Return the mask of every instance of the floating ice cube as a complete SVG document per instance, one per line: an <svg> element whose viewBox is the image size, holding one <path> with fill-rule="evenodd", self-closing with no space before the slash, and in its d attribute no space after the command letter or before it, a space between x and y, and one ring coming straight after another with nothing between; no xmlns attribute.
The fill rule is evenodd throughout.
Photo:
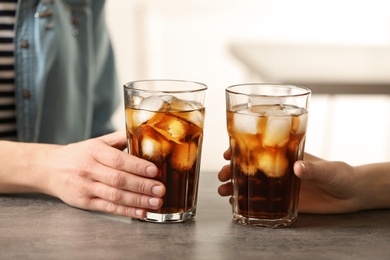
<svg viewBox="0 0 390 260"><path fill-rule="evenodd" d="M276 109L276 108L274 109L270 109L265 112L266 117L267 116L271 116L280 117L288 116L285 111L281 109Z"/></svg>
<svg viewBox="0 0 390 260"><path fill-rule="evenodd" d="M150 160L151 159L155 161L159 159L162 156L164 159L170 152L171 148L171 144L167 140L151 127L147 125L145 125L141 131L143 131L143 136L141 140L141 151L142 151L141 155L142 157Z"/></svg>
<svg viewBox="0 0 390 260"><path fill-rule="evenodd" d="M268 119L266 127L263 138L263 147L283 147L288 143L290 134L290 129L292 121L292 116L285 115L283 111L278 111L280 116L276 115L276 111L272 112L272 116L268 116ZM279 113L282 112L283 114Z"/></svg>
<svg viewBox="0 0 390 260"><path fill-rule="evenodd" d="M240 151L239 156L242 157L242 161L248 154L252 153L256 153L262 150L263 148L261 144L261 140L259 140L259 135L255 135L244 133L233 133L230 135L231 145L232 145Z"/></svg>
<svg viewBox="0 0 390 260"><path fill-rule="evenodd" d="M298 116L294 116L292 117L292 121L291 132L294 134L303 134L306 132L308 116L308 113L305 113Z"/></svg>
<svg viewBox="0 0 390 260"><path fill-rule="evenodd" d="M168 103L172 103L170 102L177 97L170 95L169 95L159 95L158 97L162 99Z"/></svg>
<svg viewBox="0 0 390 260"><path fill-rule="evenodd" d="M173 152L171 158L171 163L172 167L179 171L185 171L190 170L193 166L197 158L198 152L198 147L196 143L195 142L192 142L188 143L176 144L173 149Z"/></svg>
<svg viewBox="0 0 390 260"><path fill-rule="evenodd" d="M181 142L185 137L189 128L189 124L179 118L169 114L166 114L161 116L161 120L160 120L151 126L166 138L167 140L176 142L177 143L181 143Z"/></svg>
<svg viewBox="0 0 390 260"><path fill-rule="evenodd" d="M155 160L159 159L156 157L160 154L161 148L161 144L157 141L153 139L149 138L145 138L141 141L141 145L142 157L149 160Z"/></svg>
<svg viewBox="0 0 390 260"><path fill-rule="evenodd" d="M204 123L204 115L201 111L197 110L194 111L189 113L186 118L187 120L201 128L203 127Z"/></svg>
<svg viewBox="0 0 390 260"><path fill-rule="evenodd" d="M151 96L149 97L142 100L142 101L137 108L139 109L151 111L155 112L160 111L162 110L163 106L167 104L167 100L166 102L162 97L158 96Z"/></svg>
<svg viewBox="0 0 390 260"><path fill-rule="evenodd" d="M257 171L257 160L253 161L254 158L249 154L256 154L258 150L262 150L261 143L257 140L255 135L243 134L239 134L235 135L231 135L229 140L230 142L230 146L232 150L232 157L236 166L240 168L242 173L251 176L255 175Z"/></svg>
<svg viewBox="0 0 390 260"><path fill-rule="evenodd" d="M256 163L253 163L247 160L241 160L236 164L240 166L241 172L242 172L246 175L250 176L254 176L256 174L257 170Z"/></svg>
<svg viewBox="0 0 390 260"><path fill-rule="evenodd" d="M259 114L259 115L263 115L263 116L267 114L267 112L272 111L278 110L278 111L282 110L282 107L279 105L256 105L251 107L251 111L252 111Z"/></svg>
<svg viewBox="0 0 390 260"><path fill-rule="evenodd" d="M306 110L303 108L298 107L290 105L284 105L282 108L283 110L286 114L296 116L306 113Z"/></svg>
<svg viewBox="0 0 390 260"><path fill-rule="evenodd" d="M138 107L139 105L144 99L143 97L136 95L131 96L129 97L130 101L127 103L132 104L133 107Z"/></svg>
<svg viewBox="0 0 390 260"><path fill-rule="evenodd" d="M170 108L171 110L180 111L190 111L198 109L194 104L185 100L184 100L177 98L173 98L170 102L171 107Z"/></svg>
<svg viewBox="0 0 390 260"><path fill-rule="evenodd" d="M248 105L251 109L252 108L260 106L282 106L279 104L283 104L283 100L282 98L274 97L275 98L268 97L258 96L254 96L249 98Z"/></svg>
<svg viewBox="0 0 390 260"><path fill-rule="evenodd" d="M136 107L140 110L134 114L133 118L133 122L135 126L138 126L143 123L147 121L155 115L157 111L163 111L166 107L168 104L165 100L157 96L153 96L146 98Z"/></svg>
<svg viewBox="0 0 390 260"><path fill-rule="evenodd" d="M133 112L133 116L132 117L133 121L133 126L136 127L137 127L144 123L150 119L157 114L154 112L147 111L143 110L137 110Z"/></svg>
<svg viewBox="0 0 390 260"><path fill-rule="evenodd" d="M203 108L201 104L197 104L192 102L183 100L177 98L173 98L170 104L171 105L170 109L173 111L181 111L180 113L176 113L174 114L189 121L200 127L203 127L204 119L203 113L199 110L199 109Z"/></svg>
<svg viewBox="0 0 390 260"><path fill-rule="evenodd" d="M265 173L268 177L276 178L277 177L282 177L286 172L288 168L288 161L285 155L284 150L284 149L273 151L275 150L266 150L258 156L258 169Z"/></svg>
<svg viewBox="0 0 390 260"><path fill-rule="evenodd" d="M258 114L249 110L248 110L243 113L234 113L233 116L233 127L235 131L252 134L256 134L258 130L259 116Z"/></svg>

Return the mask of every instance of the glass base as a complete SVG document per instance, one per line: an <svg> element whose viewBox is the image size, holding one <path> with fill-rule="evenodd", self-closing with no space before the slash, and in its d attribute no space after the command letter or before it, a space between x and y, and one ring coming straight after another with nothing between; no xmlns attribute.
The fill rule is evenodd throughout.
<svg viewBox="0 0 390 260"><path fill-rule="evenodd" d="M160 223L180 223L194 218L195 216L195 212L193 211L189 211L189 212L169 213L161 213L147 212L145 217L140 219L142 221Z"/></svg>
<svg viewBox="0 0 390 260"><path fill-rule="evenodd" d="M244 225L259 227L280 228L285 227L289 227L293 225L297 219L297 216L293 217L288 217L276 219L266 219L248 218L238 214L233 214L233 220L237 223Z"/></svg>

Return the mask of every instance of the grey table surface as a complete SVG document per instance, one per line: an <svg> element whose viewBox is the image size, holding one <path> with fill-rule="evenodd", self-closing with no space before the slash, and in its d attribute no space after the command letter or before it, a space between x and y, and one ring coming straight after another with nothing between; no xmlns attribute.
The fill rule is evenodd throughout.
<svg viewBox="0 0 390 260"><path fill-rule="evenodd" d="M92 212L70 207L59 200L48 196L31 194L17 195L0 195L0 259L390 259L390 210L377 210L341 215L320 215L300 214L297 221L293 227L280 229L255 228L232 223L231 208L227 198L220 197L217 193L218 181L215 172L201 172L197 213L195 220L178 224L163 224L147 223L97 212Z"/></svg>

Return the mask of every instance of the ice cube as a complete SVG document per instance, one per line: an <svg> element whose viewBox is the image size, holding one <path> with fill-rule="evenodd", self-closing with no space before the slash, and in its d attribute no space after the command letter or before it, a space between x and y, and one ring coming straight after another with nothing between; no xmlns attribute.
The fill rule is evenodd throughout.
<svg viewBox="0 0 390 260"><path fill-rule="evenodd" d="M174 98L170 103L171 107L170 108L171 111L180 111L180 113L175 113L177 116L187 120L188 121L202 128L203 127L204 119L203 113L199 110L203 107L201 104L197 104L193 102L183 100L176 98Z"/></svg>
<svg viewBox="0 0 390 260"><path fill-rule="evenodd" d="M276 109L269 109L266 111L265 112L265 116L270 116L281 117L288 116L288 115L285 111L281 109L277 109L277 107L274 108Z"/></svg>
<svg viewBox="0 0 390 260"><path fill-rule="evenodd" d="M273 114L268 116L266 128L263 137L263 147L283 147L288 144L290 134L290 130L292 122L292 117L286 114L282 111L274 111L266 113Z"/></svg>
<svg viewBox="0 0 390 260"><path fill-rule="evenodd" d="M143 131L143 135L141 139L141 156L146 159L156 161L158 161L161 156L164 158L170 153L171 148L171 144L162 136L152 128L151 127L146 125L142 130Z"/></svg>
<svg viewBox="0 0 390 260"><path fill-rule="evenodd" d="M234 164L241 169L244 174L251 176L255 175L257 170L257 161L252 158L250 154L254 153L255 154L258 149L262 149L260 143L254 135L240 134L241 135L230 136L230 146L232 150L232 158L234 158Z"/></svg>
<svg viewBox="0 0 390 260"><path fill-rule="evenodd" d="M160 157L164 158L169 154L170 150L170 143L166 141L157 140L152 138L143 138L141 142L141 149L142 151L141 156L146 159L149 160L158 161Z"/></svg>
<svg viewBox="0 0 390 260"><path fill-rule="evenodd" d="M259 114L260 115L266 115L268 111L281 110L282 110L282 107L279 105L256 105L251 107L251 111L252 111Z"/></svg>
<svg viewBox="0 0 390 260"><path fill-rule="evenodd" d="M285 155L285 150L283 149L272 150L270 149L271 150L266 150L258 156L258 169L265 173L268 177L276 178L278 177L282 177L287 172L288 166L288 161Z"/></svg>
<svg viewBox="0 0 390 260"><path fill-rule="evenodd" d="M158 153L160 144L159 142L152 139L146 138L144 138L141 142L141 148L142 154L141 156L146 159L157 159L156 157Z"/></svg>
<svg viewBox="0 0 390 260"><path fill-rule="evenodd" d="M248 102L248 106L252 108L254 107L261 106L277 106L281 107L280 103L281 104L283 104L283 99L278 97L270 98L272 97L266 96L253 96L252 98L251 96Z"/></svg>
<svg viewBox="0 0 390 260"><path fill-rule="evenodd" d="M162 99L168 103L172 103L170 102L177 97L170 95L169 95L159 95L158 97Z"/></svg>
<svg viewBox="0 0 390 260"><path fill-rule="evenodd" d="M240 161L238 164L240 168L241 172L242 172L246 175L250 176L254 176L255 175L257 171L256 164L254 164L250 162L246 161Z"/></svg>
<svg viewBox="0 0 390 260"><path fill-rule="evenodd" d="M177 98L173 98L170 102L171 107L170 108L171 110L180 111L192 111L198 109L194 104L188 101Z"/></svg>
<svg viewBox="0 0 390 260"><path fill-rule="evenodd" d="M195 142L191 142L189 143L175 144L171 158L171 163L172 167L179 171L186 171L190 170L193 166L197 158L198 152L198 147L196 143Z"/></svg>
<svg viewBox="0 0 390 260"><path fill-rule="evenodd" d="M137 108L139 109L151 111L155 112L164 110L163 109L165 105L166 106L169 103L160 96L150 96L150 97L143 99L141 103L139 104Z"/></svg>
<svg viewBox="0 0 390 260"><path fill-rule="evenodd" d="M202 112L198 110L196 110L189 113L187 113L185 119L201 128L203 128L204 122L204 116Z"/></svg>
<svg viewBox="0 0 390 260"><path fill-rule="evenodd" d="M177 143L181 143L182 141L185 137L189 128L189 127L188 123L182 120L181 119L170 114L164 114L166 115L162 115L161 119L152 125L152 127L166 138L167 140L176 142Z"/></svg>
<svg viewBox="0 0 390 260"><path fill-rule="evenodd" d="M254 152L255 153L263 149L258 135L254 135L243 133L234 133L230 135L231 144L235 146L236 148L240 150L240 154L241 156L245 156L249 154Z"/></svg>
<svg viewBox="0 0 390 260"><path fill-rule="evenodd" d="M282 108L282 109L285 113L289 115L296 116L306 113L306 110L303 108L290 105L284 105Z"/></svg>
<svg viewBox="0 0 390 260"><path fill-rule="evenodd" d="M308 116L308 113L305 113L298 116L293 116L292 119L291 133L296 134L303 134L306 132Z"/></svg>
<svg viewBox="0 0 390 260"><path fill-rule="evenodd" d="M165 100L160 97L156 96L152 96L142 100L142 101L137 107L138 111L134 114L133 118L133 122L135 126L138 126L147 121L155 115L157 111L163 111L167 108L168 104Z"/></svg>
<svg viewBox="0 0 390 260"><path fill-rule="evenodd" d="M253 134L257 134L258 128L259 119L259 115L256 113L249 110L246 110L243 114L242 111L234 113L233 118L233 127L235 131L244 133Z"/></svg>

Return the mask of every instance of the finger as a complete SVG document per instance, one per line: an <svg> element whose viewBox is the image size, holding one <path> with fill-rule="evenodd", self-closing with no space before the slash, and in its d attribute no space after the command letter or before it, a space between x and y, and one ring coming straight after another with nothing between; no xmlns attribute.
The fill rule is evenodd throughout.
<svg viewBox="0 0 390 260"><path fill-rule="evenodd" d="M119 189L97 182L95 182L92 189L94 196L102 199L108 202L107 206L113 207L115 205L120 205L129 207L149 209L159 209L162 205L163 202L161 198L158 198L140 194ZM108 207L102 210L110 212Z"/></svg>
<svg viewBox="0 0 390 260"><path fill-rule="evenodd" d="M93 176L93 180L100 182L112 187L133 192L141 194L150 195L158 197L162 197L166 191L165 187L162 183L152 179L146 178L116 170L108 167L103 167L94 171Z"/></svg>
<svg viewBox="0 0 390 260"><path fill-rule="evenodd" d="M146 211L147 210L138 208L125 206L124 205L120 205L104 200L100 198L92 198L90 202L90 210L95 210L117 215L122 216L133 218L140 218L145 217L146 213Z"/></svg>
<svg viewBox="0 0 390 260"><path fill-rule="evenodd" d="M116 149L110 149L104 148L100 149L100 152L97 152L96 155L99 161L106 162L106 165L118 169L139 175L151 177L155 177L158 173L158 169L154 164L150 162L128 154L121 151L127 146L126 134L124 129L122 129L113 133L99 137L98 139L102 141L109 146Z"/></svg>
<svg viewBox="0 0 390 260"><path fill-rule="evenodd" d="M312 162L304 161L297 161L294 165L294 171L297 176L298 177L305 180L314 180L321 183L330 183L333 179L337 170L337 164L331 162L323 161Z"/></svg>
<svg viewBox="0 0 390 260"><path fill-rule="evenodd" d="M320 158L315 156L308 153L305 153L304 156L304 160L307 161L321 161L324 160Z"/></svg>
<svg viewBox="0 0 390 260"><path fill-rule="evenodd" d="M223 166L221 170L218 174L218 177L221 182L223 182L231 180L232 175L231 174L231 170L230 165L227 165Z"/></svg>
<svg viewBox="0 0 390 260"><path fill-rule="evenodd" d="M220 196L231 196L233 193L233 187L232 183L227 183L220 185L218 188L218 192Z"/></svg>
<svg viewBox="0 0 390 260"><path fill-rule="evenodd" d="M109 167L126 172L142 176L150 177L154 177L158 174L158 170L156 166L152 163L148 161L126 153L114 148L105 145L101 145L93 148L97 151L93 153L96 160Z"/></svg>
<svg viewBox="0 0 390 260"><path fill-rule="evenodd" d="M125 129L122 129L115 132L99 137L98 139L102 140L105 143L112 147L116 148L120 150L124 150L127 146L127 140L126 133Z"/></svg>
<svg viewBox="0 0 390 260"><path fill-rule="evenodd" d="M225 160L230 160L231 154L230 148L229 148L224 152L223 156Z"/></svg>

